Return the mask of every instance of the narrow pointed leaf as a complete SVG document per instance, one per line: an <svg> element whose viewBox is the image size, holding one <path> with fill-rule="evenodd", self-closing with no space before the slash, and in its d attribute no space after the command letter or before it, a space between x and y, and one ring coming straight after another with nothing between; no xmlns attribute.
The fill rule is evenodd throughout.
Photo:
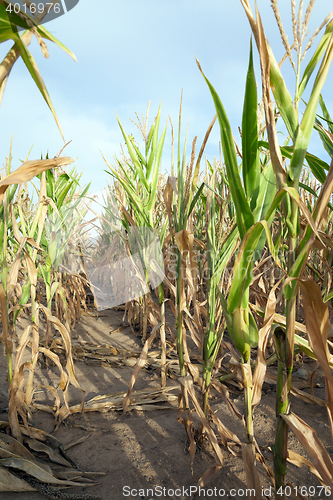
<svg viewBox="0 0 333 500"><path fill-rule="evenodd" d="M247 76L244 102L242 122L242 157L243 163L242 168L245 192L248 200L250 200L252 209L256 204L256 199L258 195L260 174L260 166L258 150L257 108L257 89L253 65L252 46L252 41L251 39L249 66Z"/></svg>
<svg viewBox="0 0 333 500"><path fill-rule="evenodd" d="M315 68L321 59L328 45L330 37L333 32L333 24L331 21L327 26L324 34L322 38L319 43L319 44L307 66L303 74L303 76L298 89L298 96L300 99L306 87Z"/></svg>
<svg viewBox="0 0 333 500"><path fill-rule="evenodd" d="M233 137L229 121L227 115L220 99L214 87L205 76L198 60L197 61L198 66L211 92L218 117L220 125L221 137L221 141L224 159L226 166L228 177L229 185L236 211L238 228L241 238L243 238L247 230L253 225L254 221L253 214L247 201L240 177L237 163L237 159L234 144Z"/></svg>

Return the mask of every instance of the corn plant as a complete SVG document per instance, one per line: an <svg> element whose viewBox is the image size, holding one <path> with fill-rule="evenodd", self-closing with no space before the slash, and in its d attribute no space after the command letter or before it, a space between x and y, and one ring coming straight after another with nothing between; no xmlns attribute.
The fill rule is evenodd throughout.
<svg viewBox="0 0 333 500"><path fill-rule="evenodd" d="M18 424L17 413L18 410L25 421L25 414L22 410L23 399L21 378L22 376L21 357L32 331L33 337L33 348L30 373L27 384L27 392L28 404L32 390L32 382L35 365L37 361L38 345L38 312L35 298L37 279L37 272L34 261L29 254L28 245L33 247L33 251L37 251L41 234L40 230L36 241L28 235L22 237L14 216L12 207L13 197L17 188L17 184L26 183L41 172L71 162L69 158L63 157L50 160L29 161L25 163L15 171L10 174L10 160L8 164L7 176L0 180L0 197L2 217L0 236L0 244L3 250L2 254L1 279L0 290L3 333L5 343L8 372L9 396L9 420L13 435L21 440L21 432ZM31 316L33 325L26 329L21 339L14 367L12 360L12 340L9 328L8 305L12 298L18 279L18 275L21 264L21 255L29 277L27 282L31 296L32 306ZM14 244L15 255L10 256L14 263L8 268L9 259L8 250L9 237ZM38 211L35 218L37 223L40 216ZM28 295L24 289L24 299L28 299ZM8 186L13 186L9 191Z"/></svg>
<svg viewBox="0 0 333 500"><path fill-rule="evenodd" d="M257 103L256 85L253 67L252 50L251 45L249 66L246 84L242 128L242 172L244 187L242 185L231 128L225 111L221 101L209 80L204 76L212 95L220 124L221 132L221 142L231 195L235 208L238 232L243 245L247 238L247 233L252 227L265 226L266 232L275 212L268 210L276 191L275 185L271 182L273 177L273 171L270 163L263 169L260 162L258 148ZM221 292L220 297L224 310L224 314L228 324L228 331L236 348L240 351L242 358L241 366L244 382L245 412L247 439L253 456L252 390L252 377L250 363L250 355L251 347L258 344L258 331L255 321L249 308L249 288L251 281L251 271L257 256L259 256L266 240L262 238L255 241L252 251L254 255L246 253L246 257L242 252L242 246L236 258L233 279L227 303ZM249 259L247 264L248 268L247 281L240 286L237 266L237 262L242 256ZM266 220L259 224L264 216ZM199 68L204 75L199 63Z"/></svg>
<svg viewBox="0 0 333 500"><path fill-rule="evenodd" d="M82 208L82 202L90 186L90 183L79 195L75 192L79 184L79 176L75 174L74 169L68 174L64 172L56 178L52 170L45 173L46 191L48 202L47 210L44 215L46 219L45 230L41 233L40 244L42 248L47 256L45 262L40 263L38 267L38 273L42 276L45 286L47 302L47 307L51 311L52 300L55 294L60 297L66 314L68 310L65 290L61 282L65 279L64 272L58 273L59 268L59 264L64 262L70 252L78 254L73 245L73 241L87 210ZM51 323L47 318L47 330L46 334L45 347L48 347L51 339ZM67 313L66 316L66 328L70 330L71 326ZM39 229L41 226L41 221L39 221Z"/></svg>
<svg viewBox="0 0 333 500"><path fill-rule="evenodd" d="M14 40L14 44L0 65L0 105L1 103L5 88L9 75L17 59L21 56L23 61L52 113L63 138L63 133L48 92L36 63L27 47L30 43L33 36L35 35L45 57L49 56L45 40L51 41L55 43L72 57L76 61L74 54L69 50L40 24L43 18L47 13L47 9L35 17L30 16L21 10L19 14L7 9L11 2L5 0L0 5L0 21L1 25L0 32L0 43L10 40ZM17 26L25 29L22 35L19 34ZM57 4L57 0L53 0L49 3Z"/></svg>
<svg viewBox="0 0 333 500"><path fill-rule="evenodd" d="M330 169L312 215L301 201L299 194L299 180L315 120L317 105L333 54L332 22L328 24L325 34L302 76L300 72L301 49L311 8L307 12L303 27L299 29L294 25L294 30L298 51L297 68L294 64L296 79L296 93L293 101L285 84L279 67L265 37L259 13L254 18L248 0L241 0L257 44L261 65L264 103L271 164L269 168L274 174L276 187L268 189L267 204L259 203L261 188L260 178L261 168L258 160L255 89L248 74L245 102L242 134L243 162L242 168L244 187L241 183L231 131L224 108L214 88L209 81L205 78L211 92L220 122L222 146L231 193L234 201L239 231L242 242L235 261L234 274L225 312L231 337L235 345L242 354L242 371L245 390L245 413L249 446L253 443L252 418L252 409L259 401L251 396L260 381L258 363L253 384L251 368L249 364L251 345L257 336L257 328L249 308L249 287L252 281L253 264L262 247L262 234L264 229L270 250L277 264L282 265L278 259L269 228L278 206L282 203L282 209L288 230L289 248L285 272L288 277L284 285L284 294L286 306L286 329L275 330L275 340L278 359L277 404L277 425L274 458L275 479L277 490L284 487L287 453L287 437L288 425L295 430L298 425L290 414L290 403L289 399L294 350L295 312L297 285L301 286L308 305L310 294L318 300L316 289L301 280L310 249L316 237L330 196ZM270 88L272 88L278 109L284 121L293 143L288 171L283 168L282 155L277 139L274 111L270 97ZM311 75L323 55L322 61L301 121L298 117L299 102ZM256 488L256 495L260 494L257 475L253 467L247 476L248 484ZM302 236L299 231L299 209L303 211L307 224ZM276 1L271 3L281 30ZM327 368L327 360L322 362L327 374L329 390L331 377ZM318 335L309 323L308 328L309 336ZM291 48L285 44L287 55L291 54ZM255 462L252 447L250 462ZM330 415L332 410L328 400L327 406ZM315 352L315 342L310 340L312 346ZM245 456L250 449L244 447ZM249 199L250 193L254 193L253 198ZM262 192L266 194L267 185ZM299 423L299 432L303 424ZM306 319L310 321L309 314Z"/></svg>
<svg viewBox="0 0 333 500"><path fill-rule="evenodd" d="M207 219L207 286L207 323L203 347L203 378L204 382L203 391L203 411L206 416L210 384L215 361L220 347L225 325L226 317L222 319L222 315L217 312L222 313L220 304L224 305L224 300L220 293L222 275L234 252L238 241L239 235L238 228L233 225L227 224L225 219L227 202L225 207L221 206L219 211L217 208L217 199L223 194L216 191L215 181L218 172L213 172L211 176L211 180L208 185L206 205ZM219 241L216 219L221 211L220 221L220 235L223 227L224 235L223 241Z"/></svg>
<svg viewBox="0 0 333 500"><path fill-rule="evenodd" d="M157 216L158 195L158 185L160 174L160 167L167 125L159 138L159 129L161 109L161 105L153 124L147 134L148 106L146 117L146 122L139 127L143 133L145 144L145 150L143 155L135 143L133 138L127 135L118 118L118 122L122 132L131 161L125 166L118 160L118 171L109 165L111 173L127 197L132 209L131 216L127 211L123 203L121 207L125 220L125 227L131 226L132 233L138 241L135 246L138 250L142 266L145 271L144 281L148 282L149 257L144 250L152 243L151 236L158 234L161 248L162 248L167 228L167 221L163 221L163 213ZM166 348L165 325L165 307L163 287L160 282L158 289L161 325L160 329L161 347L161 384L165 387L166 379ZM145 312L143 330L143 339L146 340L147 322L147 316ZM140 299L146 304L146 300L144 296ZM129 176L128 168L133 180Z"/></svg>

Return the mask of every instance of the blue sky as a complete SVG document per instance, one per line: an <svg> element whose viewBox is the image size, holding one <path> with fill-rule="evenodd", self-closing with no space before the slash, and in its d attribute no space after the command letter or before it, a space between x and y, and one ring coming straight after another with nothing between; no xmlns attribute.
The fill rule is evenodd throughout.
<svg viewBox="0 0 333 500"><path fill-rule="evenodd" d="M126 131L134 134L139 142L140 136L131 119L135 119L135 113L144 114L149 100L151 100L149 124L157 112L160 101L162 106L161 130L169 115L177 125L180 96L183 88L183 138L189 119L188 156L191 142L197 134L199 149L207 128L215 113L211 96L194 60L197 56L206 74L217 90L226 109L235 134L241 122L243 100L251 31L240 0L153 0L114 2L103 0L94 3L80 0L79 4L67 14L44 25L48 30L74 52L77 58L77 63L54 44L48 43L50 59L44 59L35 39L30 49L40 69L62 126L66 141L73 140L63 153L76 159L78 171L84 170L83 185L92 181L92 191L97 191L104 187L109 179L100 150L111 163L115 154L120 157L122 138L115 114L119 117ZM8 154L11 138L13 134L13 168L17 168L33 146L30 159L40 158L40 154L54 156L62 148L63 142L52 115L36 87L23 63L19 60L14 67L7 84L0 112L0 144L1 168ZM266 34L278 61L284 52L269 0L257 0ZM317 0L309 26L311 34L329 12L327 0ZM219 129L216 123L206 150L208 160L219 155ZM291 42L290 0L279 0L281 15ZM323 94L328 108L333 112L332 80L333 74L331 69ZM162 171L170 171L170 125L168 131L162 163ZM282 67L289 87L293 91L294 79L288 61ZM315 135L310 150L326 158ZM4 57L12 44L1 44L0 57ZM256 76L260 86L260 71L255 47Z"/></svg>

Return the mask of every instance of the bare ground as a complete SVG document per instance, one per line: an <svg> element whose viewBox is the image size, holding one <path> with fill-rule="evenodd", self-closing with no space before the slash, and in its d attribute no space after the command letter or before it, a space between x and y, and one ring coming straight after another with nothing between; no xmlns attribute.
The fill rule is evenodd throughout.
<svg viewBox="0 0 333 500"><path fill-rule="evenodd" d="M99 495L103 500L124 498L135 499L189 499L200 476L216 462L207 449L198 449L195 459L193 477L190 468L190 459L184 427L177 420L177 406L176 402L162 410L140 411L133 410L124 415L117 411L80 413L69 416L54 432L54 417L48 413L40 411L34 413L34 426L53 434L65 445L75 442L81 438L86 437L85 441L69 449L67 453L82 471L103 472L104 476L96 476L97 485L87 488L71 488L67 493ZM122 325L123 312L114 310L103 311L99 318L83 315L72 333L73 337L100 344L110 344L123 349L141 349L141 341L127 327L110 334ZM85 392L85 401L94 396L126 391L133 368L125 365L115 367L107 363L90 365L84 362L76 362L75 367L78 379ZM244 466L241 458L231 455L227 450L223 450L224 464L201 493L193 497L205 500L212 499L246 498L246 486ZM254 424L255 436L267 459L267 465L273 467L269 447L273 444L275 427L275 401L274 386L265 382L261 404L255 409ZM333 449L328 418L324 407L307 403L292 396L292 410L316 430L318 436L333 458ZM288 463L287 480L295 490L311 493L308 498L317 499L332 498L320 490L320 484L305 466L300 468ZM231 414L217 391L213 391L211 406L223 423L243 440L244 434L241 422L237 417ZM36 384L58 384L60 374L55 367L39 367L36 373ZM134 389L159 386L159 371L143 368ZM1 497L11 500L40 500L44 497L40 493L26 492L22 493L3 493ZM263 498L274 498L273 490L269 490L271 483L262 465L258 464L261 482L266 494ZM318 372L315 376L315 396L325 399L324 377ZM239 411L243 413L242 393L236 390L229 394ZM289 448L306 456L295 436L289 432ZM0 387L5 388L6 384L5 356L1 352ZM0 394L0 420L7 420L8 402ZM71 388L70 393L70 404L80 403L81 397L80 391ZM36 397L40 402L53 402L41 388ZM295 382L307 392L306 382L295 377ZM173 393L178 394L177 381L168 378L167 384L176 386ZM313 365L304 363L303 368L310 374Z"/></svg>

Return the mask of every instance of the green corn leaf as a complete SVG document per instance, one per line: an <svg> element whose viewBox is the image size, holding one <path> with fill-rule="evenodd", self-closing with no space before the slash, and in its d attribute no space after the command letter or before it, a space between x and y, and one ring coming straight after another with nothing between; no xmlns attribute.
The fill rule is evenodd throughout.
<svg viewBox="0 0 333 500"><path fill-rule="evenodd" d="M281 115L286 125L289 134L293 140L296 136L298 125L298 119L296 111L293 105L293 101L282 76L279 66L266 39L265 44L268 52L270 77L270 85L272 90ZM260 33L262 29L260 15L257 11L257 20L255 20L250 8L248 0L241 0L247 16L249 20L252 31L257 43L258 50L260 53ZM261 30L260 31L258 25L261 26Z"/></svg>
<svg viewBox="0 0 333 500"><path fill-rule="evenodd" d="M123 173L126 178L128 184L131 186L132 190L136 191L136 187L134 182L136 179L135 175L136 171L134 170L133 169L131 165L127 163L133 175L132 179L130 175L127 171L123 164L118 160L117 161L119 166ZM117 180L118 178L118 172L116 172L116 177L113 173L113 178L114 176ZM116 171L112 169L111 169L114 173Z"/></svg>
<svg viewBox="0 0 333 500"><path fill-rule="evenodd" d="M251 347L256 347L258 346L259 334L257 325L252 314L250 310L249 311L249 342Z"/></svg>
<svg viewBox="0 0 333 500"><path fill-rule="evenodd" d="M65 52L76 62L77 62L76 56L75 56L73 52L72 52L46 29L43 25L38 25L37 30L42 37L54 43Z"/></svg>
<svg viewBox="0 0 333 500"><path fill-rule="evenodd" d="M0 43L1 43L10 39L13 39L13 32L17 33L17 26L29 30L30 28L25 20L29 20L33 25L37 26L36 20L22 11L20 16L13 11L12 12L6 11L7 4L0 3Z"/></svg>
<svg viewBox="0 0 333 500"><path fill-rule="evenodd" d="M29 29L29 27L22 17L14 13L10 13L6 12L6 6L2 2L0 5L0 43L10 39L14 41L19 52L25 64L37 86L50 109L53 115L63 139L64 139L63 133L52 103L44 82L35 61L22 40L18 32L17 27L18 26ZM28 18L34 25L36 22L32 17L28 16L22 12L23 18Z"/></svg>
<svg viewBox="0 0 333 500"><path fill-rule="evenodd" d="M145 219L147 219L145 214L147 213L144 209L142 202L137 194L135 189L121 177L119 175L117 171L111 167L109 167L114 176L117 180L122 186L126 192L133 206L137 213L144 215ZM148 220L146 220L147 224L148 224Z"/></svg>
<svg viewBox="0 0 333 500"><path fill-rule="evenodd" d="M243 162L242 169L245 192L248 200L251 200L251 209L255 207L259 189L260 169L260 163L258 151L257 107L257 89L253 65L252 46L252 41L251 39L249 66L247 76L244 102L242 124L242 158Z"/></svg>
<svg viewBox="0 0 333 500"><path fill-rule="evenodd" d="M333 134L333 123L331 119L330 115L327 109L324 101L322 95L320 95L319 99L319 103L322 110L323 116L324 117L319 117L326 121L329 127L331 134Z"/></svg>
<svg viewBox="0 0 333 500"><path fill-rule="evenodd" d="M223 315L226 321L229 334L232 330L232 315L229 313L228 308L227 302L218 286L217 288L219 297L223 312Z"/></svg>
<svg viewBox="0 0 333 500"><path fill-rule="evenodd" d="M59 209L61 208L68 193L71 189L73 185L73 182L69 182L63 189L58 196L57 204L57 208Z"/></svg>
<svg viewBox="0 0 333 500"><path fill-rule="evenodd" d="M154 123L154 127L151 144L151 149L147 165L146 177L147 181L150 177L150 176L154 161L158 142L158 135L160 119L161 111L161 104L160 104L156 118Z"/></svg>
<svg viewBox="0 0 333 500"><path fill-rule="evenodd" d="M221 101L216 91L204 74L198 60L197 61L198 66L211 92L218 117L220 125L222 149L226 166L230 190L235 207L239 232L242 240L247 230L254 224L254 218L251 210L246 198L244 190L241 181L238 168L236 153L234 145L233 137L229 121Z"/></svg>
<svg viewBox="0 0 333 500"><path fill-rule="evenodd" d="M22 288L22 292L20 297L18 301L18 304L23 306L23 305L27 304L30 297L31 289L31 284L29 278L27 278L27 281L23 284ZM17 318L22 308L21 308L13 312L13 319L14 327Z"/></svg>
<svg viewBox="0 0 333 500"><path fill-rule="evenodd" d="M330 119L325 118L325 117L318 114L317 113L317 117L322 120L326 122L328 125L332 127L333 130L333 121ZM332 134L331 130L330 128L330 131ZM326 110L326 107L325 108Z"/></svg>
<svg viewBox="0 0 333 500"><path fill-rule="evenodd" d="M259 194L257 200L256 206L254 210L254 214L255 222L257 222L264 219L265 215L272 203L276 192L276 185L273 167L271 161L262 171L260 177L260 183ZM256 260L260 254L264 246L266 239L266 235L263 233L260 238L254 256L254 260ZM268 221L269 227L274 217L274 211Z"/></svg>
<svg viewBox="0 0 333 500"><path fill-rule="evenodd" d="M260 185L258 197L256 205L254 210L254 214L255 222L262 220L265 216L267 211L270 207L276 193L276 185L273 167L271 161L266 167L262 169L260 177Z"/></svg>
<svg viewBox="0 0 333 500"><path fill-rule="evenodd" d="M207 207L209 214L207 232L207 260L208 270L207 293L207 325L204 346L204 373L211 368L208 361L211 357L214 350L215 329L216 290L217 286L216 279L214 279L215 271L216 252L215 237L215 225L214 221L215 215L215 195L210 191L207 200L208 205ZM215 178L214 174L211 178L211 187L213 192L215 186L214 184Z"/></svg>
<svg viewBox="0 0 333 500"><path fill-rule="evenodd" d="M323 144L324 148L328 154L332 159L333 156L333 144L331 139L327 134L323 128L319 120L316 118L314 126L315 129L318 133Z"/></svg>
<svg viewBox="0 0 333 500"><path fill-rule="evenodd" d="M255 223L248 231L242 240L241 246L237 254L234 266L234 271L232 283L228 298L228 311L232 313L239 308L242 302L244 294L250 285L252 281L253 255L259 241L263 228L262 223Z"/></svg>
<svg viewBox="0 0 333 500"><path fill-rule="evenodd" d="M303 76L299 85L298 92L298 98L302 98L301 97L306 87L315 68L321 59L329 43L330 38L333 32L333 24L331 21L327 26L324 34L322 38L319 43L319 44L307 66L303 74Z"/></svg>
<svg viewBox="0 0 333 500"><path fill-rule="evenodd" d="M193 198L188 210L187 217L188 218L192 212L202 192L203 188L204 187L206 183L203 182L200 186Z"/></svg>
<svg viewBox="0 0 333 500"><path fill-rule="evenodd" d="M317 179L322 183L324 183L326 176L323 170L329 170L329 165L324 161L320 159L314 155L307 152L305 155L305 158L312 172ZM293 147L289 146L283 146L285 147L280 147L281 153L284 158L292 159ZM264 147L265 149L269 149L269 144L265 141L259 141L259 147Z"/></svg>
<svg viewBox="0 0 333 500"><path fill-rule="evenodd" d="M333 291L329 292L323 299L323 302L327 302L333 298Z"/></svg>
<svg viewBox="0 0 333 500"><path fill-rule="evenodd" d="M240 308L236 308L233 312L232 333L229 332L233 343L242 355L244 362L247 362L250 356L251 346L250 342L249 323L249 313L248 309Z"/></svg>
<svg viewBox="0 0 333 500"><path fill-rule="evenodd" d="M293 101L286 85L277 62L269 46L268 48L270 63L270 81L271 87L274 97L282 118L287 128L289 134L293 140L296 138L298 127L298 121L297 114L293 105Z"/></svg>
<svg viewBox="0 0 333 500"><path fill-rule="evenodd" d="M56 196L59 196L62 191L66 185L70 182L70 178L68 174L64 173L59 176L57 181L55 190L56 192ZM74 182L72 181L71 181L73 186Z"/></svg>
<svg viewBox="0 0 333 500"><path fill-rule="evenodd" d="M307 105L299 128L294 146L294 150L289 169L289 175L292 180L298 180L302 169L305 156L312 132L315 120L320 94L328 73L333 56L333 21L328 25L327 29L330 29L330 34L329 39L325 53L315 81L313 87L309 101Z"/></svg>
<svg viewBox="0 0 333 500"><path fill-rule="evenodd" d="M59 130L64 141L65 141L61 127L57 116L48 92L44 82L37 66L34 59L28 50L26 46L22 41L18 33L16 36L12 37L15 43L24 62L37 86L43 97L50 109L57 124Z"/></svg>
<svg viewBox="0 0 333 500"><path fill-rule="evenodd" d="M42 265L44 266L39 266L39 270L42 276L46 286L49 288L51 287L51 276L50 269L48 266Z"/></svg>
<svg viewBox="0 0 333 500"><path fill-rule="evenodd" d="M116 116L117 120L121 130L124 138L132 161L138 175L142 184L145 188L148 192L149 190L149 186L145 176L141 165L138 159L134 148L123 127L117 115Z"/></svg>
<svg viewBox="0 0 333 500"><path fill-rule="evenodd" d="M159 236L161 247L163 247L163 244L165 239L168 226L168 220L167 217L160 231L160 235Z"/></svg>
<svg viewBox="0 0 333 500"><path fill-rule="evenodd" d="M311 170L311 171L316 178L322 185L325 181L326 177L325 170L329 171L329 166L327 163L313 155L307 154L306 157L307 162Z"/></svg>
<svg viewBox="0 0 333 500"><path fill-rule="evenodd" d="M147 138L145 151L146 157L148 156L148 152L151 144L152 136L153 138L154 128L155 124L153 123L151 127Z"/></svg>
<svg viewBox="0 0 333 500"><path fill-rule="evenodd" d="M152 179L151 188L150 198L148 206L148 211L152 211L154 206L156 202L157 191L158 179L159 174L162 155L166 132L167 128L167 124L166 124L155 151L156 152L154 166Z"/></svg>
<svg viewBox="0 0 333 500"><path fill-rule="evenodd" d="M225 241L217 259L215 267L215 274L217 277L217 282L220 282L220 277L222 273L230 259L234 251L238 241L239 234L237 226L236 226Z"/></svg>
<svg viewBox="0 0 333 500"><path fill-rule="evenodd" d="M16 27L19 26L23 28L27 31L30 31L30 26L26 23L26 19L35 26L39 34L44 38L54 43L72 57L74 61L77 61L75 55L64 45L45 28L44 25L37 23L35 18L29 15L23 11L19 15L12 11L13 12L6 11L6 6L1 3L0 6L0 42L12 39L12 33L17 31Z"/></svg>
<svg viewBox="0 0 333 500"><path fill-rule="evenodd" d="M53 200L55 200L55 182L54 175L52 170L47 170L49 171L45 172L46 182L47 196Z"/></svg>
<svg viewBox="0 0 333 500"><path fill-rule="evenodd" d="M247 232L244 238L243 238L241 246L237 254L234 267L234 274L232 283L228 298L228 310L231 314L236 309L241 307L243 297L252 282L252 271L254 260L253 260L255 251L258 245L259 240L263 230L265 229L266 235L271 253L279 265L279 262L275 253L275 248L270 235L267 222L270 220L277 207L281 202L287 191L287 188L282 188L276 195L269 209L266 213L265 219L253 225Z"/></svg>
<svg viewBox="0 0 333 500"><path fill-rule="evenodd" d="M133 140L132 144L136 154L140 163L146 170L147 173L147 164L146 160L142 154L138 146L135 145ZM148 177L146 174L146 178L148 179Z"/></svg>
<svg viewBox="0 0 333 500"><path fill-rule="evenodd" d="M301 188L308 192L313 196L316 198L318 198L318 194L309 186L305 184L300 182L299 184L300 188ZM329 202L327 206L333 211L333 205L330 203Z"/></svg>

